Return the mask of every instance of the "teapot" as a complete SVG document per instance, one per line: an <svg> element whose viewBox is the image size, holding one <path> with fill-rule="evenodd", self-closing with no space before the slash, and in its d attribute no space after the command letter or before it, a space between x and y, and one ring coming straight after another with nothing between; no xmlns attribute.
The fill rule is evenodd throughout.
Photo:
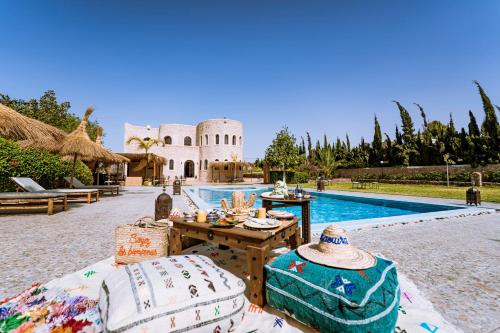
<svg viewBox="0 0 500 333"><path fill-rule="evenodd" d="M212 223L217 222L215 221L219 220L219 216L216 210L211 210L207 215L207 222Z"/></svg>

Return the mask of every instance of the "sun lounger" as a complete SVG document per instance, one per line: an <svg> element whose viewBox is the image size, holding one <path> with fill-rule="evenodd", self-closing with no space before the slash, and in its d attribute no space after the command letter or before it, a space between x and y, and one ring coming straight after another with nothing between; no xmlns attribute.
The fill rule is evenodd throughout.
<svg viewBox="0 0 500 333"><path fill-rule="evenodd" d="M38 192L34 193L26 192L6 192L0 193L0 210L20 210L47 209L47 214L52 215L54 211L54 206L58 204L62 204L62 210L67 210L67 197L64 193L50 192L46 192Z"/></svg>
<svg viewBox="0 0 500 333"><path fill-rule="evenodd" d="M81 182L76 178L73 178L73 187L76 189L97 189L102 194L106 192L108 192L112 195L116 194L117 196L119 193L120 185L89 185L91 186L86 185ZM64 178L68 184L71 184L71 178L69 177L64 177Z"/></svg>
<svg viewBox="0 0 500 333"><path fill-rule="evenodd" d="M61 193L67 195L68 198L78 198L85 197L88 204L92 203L92 198L93 196L96 203L99 199L99 191L96 189L55 189L47 190L34 181L30 178L26 177L11 177L11 181L12 180L22 189L27 192L36 193Z"/></svg>

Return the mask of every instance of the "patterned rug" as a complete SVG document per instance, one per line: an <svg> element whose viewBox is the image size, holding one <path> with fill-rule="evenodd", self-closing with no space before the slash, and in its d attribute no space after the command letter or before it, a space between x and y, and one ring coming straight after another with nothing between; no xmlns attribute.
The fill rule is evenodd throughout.
<svg viewBox="0 0 500 333"><path fill-rule="evenodd" d="M97 304L100 285L107 274L118 267L112 256L79 271L51 281L43 285L38 284L11 298L1 301L0 306L0 332L51 332L60 333L83 332L102 332L102 327ZM433 308L431 303L423 297L415 285L400 272L398 273L401 290L401 299L397 324L396 333L427 333L462 332L449 323ZM247 302L245 319L234 332L238 333L291 332L314 332L314 330L279 312L267 306L262 308ZM188 254L194 253L209 257L219 266L248 281L248 276L245 252L238 250L222 250L211 244L202 244L184 251ZM287 251L286 247L273 251L272 256L276 256Z"/></svg>

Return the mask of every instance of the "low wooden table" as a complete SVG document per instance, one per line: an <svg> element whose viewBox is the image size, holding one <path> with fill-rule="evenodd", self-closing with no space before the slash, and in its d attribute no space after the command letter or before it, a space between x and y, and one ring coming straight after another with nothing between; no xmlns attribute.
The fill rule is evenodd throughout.
<svg viewBox="0 0 500 333"><path fill-rule="evenodd" d="M303 243L307 243L311 242L310 221L310 203L312 200L316 200L316 197L305 198L301 199L283 199L263 197L261 195L262 203L262 207L266 208L266 212L275 208L281 208L286 207L297 206L301 207L302 213L302 235Z"/></svg>
<svg viewBox="0 0 500 333"><path fill-rule="evenodd" d="M243 228L241 224L235 227L229 228L221 228L213 227L208 223L186 222L180 219L173 221L173 226L170 233L170 255L179 255L182 251L182 237L188 237L238 248L246 251L247 257L248 270L250 274L250 301L262 307L265 305L265 298L263 294L264 286L265 282L264 277L264 266L269 260L269 253L271 249L286 240L293 250L300 245L300 229L298 226L298 219L294 218L293 220L283 221L279 227L269 230L251 230Z"/></svg>

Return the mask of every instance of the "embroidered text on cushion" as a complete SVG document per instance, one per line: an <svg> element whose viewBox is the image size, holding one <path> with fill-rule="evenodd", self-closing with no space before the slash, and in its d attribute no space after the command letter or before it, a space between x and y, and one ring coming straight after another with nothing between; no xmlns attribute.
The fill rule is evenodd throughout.
<svg viewBox="0 0 500 333"><path fill-rule="evenodd" d="M376 266L362 270L353 270L332 268L313 263L299 256L295 250L279 257L271 264L266 266L266 295L268 304L275 308L288 314L300 321L323 332L393 332L396 324L400 293L395 265L390 261L378 257Z"/></svg>
<svg viewBox="0 0 500 333"><path fill-rule="evenodd" d="M164 257L125 266L113 272L105 278L101 287L99 304L105 331L110 332L191 332L220 332L234 329L242 321L245 300L244 295L245 285L243 281L225 270L219 268L207 257L196 255L183 255L179 256Z"/></svg>

